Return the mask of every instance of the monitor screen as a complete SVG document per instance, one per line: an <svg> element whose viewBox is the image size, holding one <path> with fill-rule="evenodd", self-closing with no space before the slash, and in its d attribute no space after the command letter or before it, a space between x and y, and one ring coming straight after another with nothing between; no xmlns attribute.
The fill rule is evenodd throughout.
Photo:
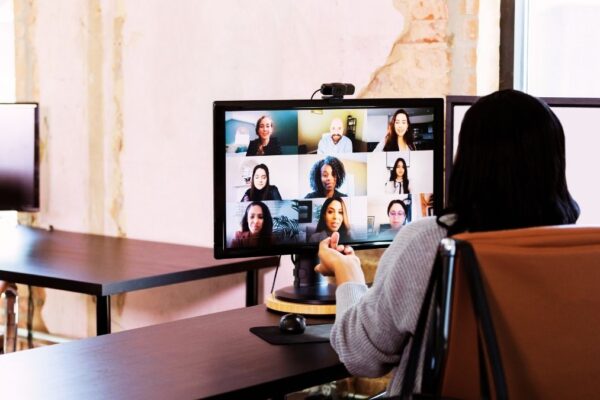
<svg viewBox="0 0 600 400"><path fill-rule="evenodd" d="M316 100L241 101L214 102L214 169L215 257L285 254L298 254L315 251L320 240L335 231L339 232L343 241L359 249L386 246L403 225L437 212L437 196L442 197L443 181L443 99L353 99L340 101ZM385 145L389 128L389 145Z"/></svg>
<svg viewBox="0 0 600 400"><path fill-rule="evenodd" d="M594 164L600 144L600 133L595 123L600 117L600 99L592 98L542 98L550 107L561 122L565 135L566 157L566 171L567 181L570 193L580 206L581 213L577 223L586 224L600 224L600 194L595 185L590 183L590 173L593 174ZM461 124L467 110L479 98L472 96L448 96L446 103L446 182L448 182L452 167L452 163L456 150Z"/></svg>
<svg viewBox="0 0 600 400"><path fill-rule="evenodd" d="M37 211L39 206L38 145L38 104L11 103L9 104L0 104L0 210Z"/></svg>

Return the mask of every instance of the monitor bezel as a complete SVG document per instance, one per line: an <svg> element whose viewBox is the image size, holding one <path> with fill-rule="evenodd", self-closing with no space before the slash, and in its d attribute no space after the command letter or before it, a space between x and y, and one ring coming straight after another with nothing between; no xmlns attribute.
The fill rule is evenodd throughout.
<svg viewBox="0 0 600 400"><path fill-rule="evenodd" d="M240 111L303 109L341 109L362 108L366 109L383 108L432 108L434 115L434 147L433 187L435 195L433 208L436 215L440 213L444 196L443 169L444 157L443 148L444 140L443 136L444 98L371 98L367 99L336 99L314 100L254 100L214 101L213 106L213 173L214 181L213 185L214 215L214 253L216 258L230 258L290 254L310 254L316 252L319 243L291 244L274 245L268 248L261 247L247 248L228 248L226 240L226 226L225 215L226 197L225 172L226 165L225 142L225 112ZM355 250L387 247L392 240L351 243Z"/></svg>
<svg viewBox="0 0 600 400"><path fill-rule="evenodd" d="M34 184L33 192L33 196L31 204L17 204L13 207L4 207L0 208L0 211L36 212L40 212L40 150L39 127L39 102L0 102L0 107L7 106L33 106L34 112L34 153L33 186Z"/></svg>

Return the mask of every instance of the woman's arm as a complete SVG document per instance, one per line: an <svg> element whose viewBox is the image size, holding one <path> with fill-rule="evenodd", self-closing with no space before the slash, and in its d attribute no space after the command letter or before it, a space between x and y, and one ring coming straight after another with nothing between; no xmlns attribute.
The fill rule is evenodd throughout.
<svg viewBox="0 0 600 400"><path fill-rule="evenodd" d="M433 217L419 221L403 228L383 255L378 266L373 287L369 291L359 279L347 278L349 272L352 277L351 256L341 254L332 259L328 258L321 259L321 266L326 263L329 271L334 270L337 282L338 272L346 270L346 276L343 272L336 293L336 320L331 333L331 343L348 370L355 375L375 377L387 373L394 367L399 365L414 330L439 241L445 236L445 230L437 225ZM346 257L346 261L334 261Z"/></svg>

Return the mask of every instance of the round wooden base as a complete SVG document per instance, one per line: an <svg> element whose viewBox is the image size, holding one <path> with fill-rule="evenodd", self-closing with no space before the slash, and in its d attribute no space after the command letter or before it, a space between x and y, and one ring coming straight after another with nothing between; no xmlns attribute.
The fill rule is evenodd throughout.
<svg viewBox="0 0 600 400"><path fill-rule="evenodd" d="M270 294L266 301L267 308L276 311L287 313L297 313L305 315L335 315L336 308L335 305L329 304L320 305L288 302L277 299L273 294Z"/></svg>

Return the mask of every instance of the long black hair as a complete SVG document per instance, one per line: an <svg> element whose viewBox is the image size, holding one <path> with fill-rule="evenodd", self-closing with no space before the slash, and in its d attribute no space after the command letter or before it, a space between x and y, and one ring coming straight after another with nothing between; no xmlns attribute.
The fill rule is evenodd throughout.
<svg viewBox="0 0 600 400"><path fill-rule="evenodd" d="M393 169L390 172L390 176L389 181L395 182L397 177L396 169L399 163L401 162L403 166L404 172L402 178L403 193L409 193L409 185L408 172L406 162L403 158L397 158L397 160L395 161Z"/></svg>
<svg viewBox="0 0 600 400"><path fill-rule="evenodd" d="M252 206L258 206L262 209L263 215L263 224L258 236L258 243L261 245L267 245L271 243L273 232L273 221L272 216L269 209L263 202L259 201L252 201L247 207L241 222L243 232L249 232L248 215L249 211Z"/></svg>
<svg viewBox="0 0 600 400"><path fill-rule="evenodd" d="M251 180L251 185L249 193L249 199L254 201L255 200L267 200L267 196L269 192L270 182L270 175L268 167L264 164L257 164L253 169ZM255 188L254 179L257 169L263 169L265 172L267 180L265 187L262 189Z"/></svg>
<svg viewBox="0 0 600 400"><path fill-rule="evenodd" d="M319 220L316 228L316 232L326 231L327 229L325 218L328 206L334 201L337 201L341 204L343 216L343 221L338 231L342 240L348 240L350 231L349 215L345 203L341 197L333 196L325 200L322 206L320 211Z"/></svg>
<svg viewBox="0 0 600 400"><path fill-rule="evenodd" d="M398 151L399 149L397 138L397 134L395 128L395 123L397 118L399 114L403 114L406 118L407 122L407 129L403 137L404 141L410 150L416 150L412 134L411 127L410 118L407 112L402 109L398 109L393 115L388 124L383 151Z"/></svg>
<svg viewBox="0 0 600 400"><path fill-rule="evenodd" d="M486 231L574 223L579 215L579 207L569 193L566 182L565 141L562 125L550 108L542 101L525 93L514 90L502 90L481 98L467 111L462 123L457 151L449 185L448 207L441 215L454 214L457 220L450 226L449 234L466 231Z"/></svg>

